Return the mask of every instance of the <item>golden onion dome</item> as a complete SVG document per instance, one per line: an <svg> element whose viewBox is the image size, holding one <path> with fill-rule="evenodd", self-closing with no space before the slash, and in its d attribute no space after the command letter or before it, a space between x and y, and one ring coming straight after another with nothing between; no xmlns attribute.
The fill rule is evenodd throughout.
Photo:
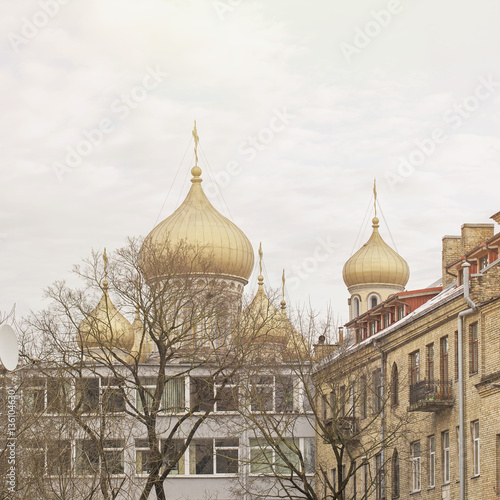
<svg viewBox="0 0 500 500"><path fill-rule="evenodd" d="M201 186L201 169L196 165L191 171L193 176L190 190L185 200L174 213L156 226L145 239L141 253L150 248L161 255L168 256L168 247L172 249L183 243L196 252L196 259L190 263L189 273L213 274L234 277L243 279L246 283L253 270L254 256L252 245L244 233L232 222L217 211L207 198ZM161 277L153 270L143 269L148 279Z"/></svg>
<svg viewBox="0 0 500 500"><path fill-rule="evenodd" d="M377 284L386 284L404 287L408 281L409 277L409 267L406 261L383 240L379 233L379 219L375 216L372 221L373 225L373 231L371 236L367 242L345 263L343 270L343 279L348 288L356 285Z"/></svg>
<svg viewBox="0 0 500 500"><path fill-rule="evenodd" d="M103 294L97 306L79 325L79 332L78 343L81 348L97 349L108 348L116 348L129 352L134 344L134 330L131 324L116 308L109 297L106 280L103 285Z"/></svg>

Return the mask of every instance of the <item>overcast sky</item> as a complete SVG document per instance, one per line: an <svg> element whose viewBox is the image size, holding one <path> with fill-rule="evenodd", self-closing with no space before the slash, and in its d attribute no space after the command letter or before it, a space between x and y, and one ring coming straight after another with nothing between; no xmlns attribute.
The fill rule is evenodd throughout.
<svg viewBox="0 0 500 500"><path fill-rule="evenodd" d="M202 151L203 186L215 207L236 223L248 236L256 251L262 240L266 272L266 285L280 287L282 267L287 271L287 298L290 304L310 303L321 310L329 303L344 322L347 318L347 291L342 279L343 262L369 237L373 178L377 178L383 238L392 246L391 233L399 253L409 262L411 274L407 289L423 288L439 278L441 238L446 234L459 234L463 222L490 222L489 217L499 210L500 106L500 4L497 0L459 1L360 0L356 2L321 0L311 2L292 0L2 0L0 8L1 181L0 186L0 311L17 304L18 315L44 307L43 289L59 278L71 280L71 268L93 250L120 248L128 236L147 235L157 222L172 213L187 193L194 156L190 131L196 118ZM246 288L250 294L256 289L256 272Z"/></svg>

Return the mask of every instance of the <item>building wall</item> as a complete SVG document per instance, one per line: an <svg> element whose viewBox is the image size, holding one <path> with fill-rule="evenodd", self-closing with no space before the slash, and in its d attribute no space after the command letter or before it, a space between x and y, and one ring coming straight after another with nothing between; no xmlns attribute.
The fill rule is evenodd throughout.
<svg viewBox="0 0 500 500"><path fill-rule="evenodd" d="M386 435L401 425L392 443L386 448L386 498L393 498L390 459L394 449L398 450L400 462L400 498L419 498L424 499L459 498L458 433L458 384L456 378L456 362L458 313L468 307L463 297L459 296L417 319L408 322L386 336L381 332L377 341L378 347L385 353ZM498 272L497 268L472 279L471 296L482 304L477 312L465 318L464 325L465 432L465 459L467 464L466 487L469 499L487 499L500 498L497 484L500 472L500 388L490 386L496 381L500 382L500 305L498 287ZM418 351L420 355L419 375L421 382L426 376L426 351L429 344L434 343L434 379L440 380L440 342L443 337L448 337L448 356L449 378L452 383L452 406L437 412L410 411L410 355ZM321 378L336 377L346 380L356 378L356 374L369 374L381 365L381 356L369 338L359 346L349 349L341 356L337 350L337 358L319 372ZM420 440L421 456L421 487L418 493L412 491L410 445ZM470 373L469 361L471 355L469 341L469 328L474 323L478 324L479 340L479 373ZM479 420L480 450L480 475L473 478L473 447L471 423ZM318 437L317 446L317 469L330 469L336 465L331 451ZM450 452L450 481L446 485L443 479L443 457L442 434L449 430ZM429 436L435 436L436 467L434 488L429 485ZM397 363L399 380L399 405L393 406L391 400L391 375L393 364ZM361 446L367 446L374 436L361 436L361 445L352 449L354 454L362 454ZM381 416L373 421L373 428L380 432Z"/></svg>

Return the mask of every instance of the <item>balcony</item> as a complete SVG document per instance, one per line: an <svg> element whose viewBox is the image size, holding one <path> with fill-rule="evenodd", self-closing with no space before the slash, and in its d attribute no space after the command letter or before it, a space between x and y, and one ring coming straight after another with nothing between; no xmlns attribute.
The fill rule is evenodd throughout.
<svg viewBox="0 0 500 500"><path fill-rule="evenodd" d="M408 411L438 412L445 409L453 406L452 381L442 381L434 380L430 381L424 380L418 382L415 384L410 386L410 406Z"/></svg>

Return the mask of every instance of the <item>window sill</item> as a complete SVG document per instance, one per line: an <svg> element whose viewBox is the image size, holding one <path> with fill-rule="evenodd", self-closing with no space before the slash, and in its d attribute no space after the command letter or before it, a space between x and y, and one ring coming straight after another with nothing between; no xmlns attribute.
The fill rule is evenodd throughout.
<svg viewBox="0 0 500 500"><path fill-rule="evenodd" d="M470 479L476 479L480 477L480 474L476 474L478 475L471 476Z"/></svg>
<svg viewBox="0 0 500 500"><path fill-rule="evenodd" d="M411 495L415 495L421 493L421 489L417 490L415 490L410 492L409 494Z"/></svg>
<svg viewBox="0 0 500 500"><path fill-rule="evenodd" d="M427 491L430 491L435 490L435 485L433 486L429 486L427 489Z"/></svg>

